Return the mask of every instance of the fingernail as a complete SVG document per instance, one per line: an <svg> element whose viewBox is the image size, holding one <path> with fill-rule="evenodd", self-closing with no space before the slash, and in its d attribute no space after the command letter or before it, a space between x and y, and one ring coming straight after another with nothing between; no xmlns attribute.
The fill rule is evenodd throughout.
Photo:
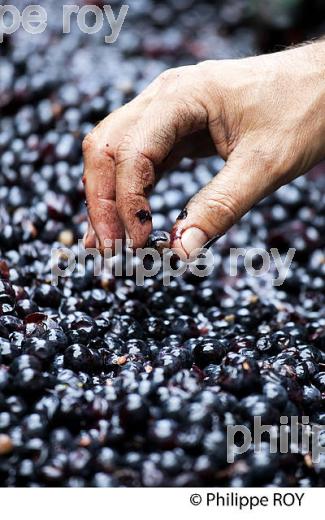
<svg viewBox="0 0 325 520"><path fill-rule="evenodd" d="M209 241L209 239L205 232L200 229L195 227L192 227L185 230L182 235L181 239L181 243L183 248L187 254L189 254L196 249L201 248Z"/></svg>
<svg viewBox="0 0 325 520"><path fill-rule="evenodd" d="M188 215L188 211L187 208L184 208L181 212L177 218L177 220L182 220L186 219Z"/></svg>
<svg viewBox="0 0 325 520"><path fill-rule="evenodd" d="M136 216L142 225L149 221L150 223L152 220L152 216L150 212L146 210L142 209L136 212Z"/></svg>

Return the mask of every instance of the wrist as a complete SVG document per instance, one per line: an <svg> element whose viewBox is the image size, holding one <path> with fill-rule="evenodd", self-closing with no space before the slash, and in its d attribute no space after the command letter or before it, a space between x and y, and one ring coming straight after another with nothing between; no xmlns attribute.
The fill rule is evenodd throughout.
<svg viewBox="0 0 325 520"><path fill-rule="evenodd" d="M325 39L292 50L297 52L296 73L298 73L297 69L301 68L303 76L302 83L302 87L308 99L304 96L307 109L306 114L306 131L310 130L311 146L311 166L325 158Z"/></svg>

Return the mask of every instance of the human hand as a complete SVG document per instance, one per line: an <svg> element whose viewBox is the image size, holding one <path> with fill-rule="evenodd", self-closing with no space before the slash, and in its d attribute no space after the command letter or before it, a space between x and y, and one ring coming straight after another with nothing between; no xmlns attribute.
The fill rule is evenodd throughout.
<svg viewBox="0 0 325 520"><path fill-rule="evenodd" d="M113 240L127 236L132 239L134 248L144 246L152 228L148 196L161 174L186 156L196 157L219 153L226 161L224 168L199 192L193 197L174 225L171 246L179 252L188 255L215 237L222 235L256 203L276 189L306 171L325 156L325 143L325 42L316 43L278 53L237 60L209 61L197 65L168 70L161 75L136 98L104 119L84 140L85 182L90 224L85 240L86 247L98 247L103 251L106 239Z"/></svg>

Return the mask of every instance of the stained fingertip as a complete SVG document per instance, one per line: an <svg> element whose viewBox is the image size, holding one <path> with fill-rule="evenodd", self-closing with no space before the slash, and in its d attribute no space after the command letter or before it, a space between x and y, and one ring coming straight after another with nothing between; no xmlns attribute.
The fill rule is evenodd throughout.
<svg viewBox="0 0 325 520"><path fill-rule="evenodd" d="M149 236L152 231L152 215L150 209L141 208L141 209L135 211L127 225L128 233L133 243L133 249L145 247Z"/></svg>
<svg viewBox="0 0 325 520"><path fill-rule="evenodd" d="M116 208L116 204L114 200L110 200L98 198L97 203L89 206L89 211L92 223L98 242L98 249L102 251L105 249L107 241L111 241L113 251L115 248L115 241L124 239L125 235L124 225L121 221Z"/></svg>
<svg viewBox="0 0 325 520"><path fill-rule="evenodd" d="M135 216L142 225L143 225L148 222L152 222L152 217L151 212L145 209L139 209L135 214Z"/></svg>
<svg viewBox="0 0 325 520"><path fill-rule="evenodd" d="M99 223L96 227L96 246L100 251L103 254L104 251L109 248L114 252L116 250L116 246L117 242L125 239L125 231L123 226L119 224L115 226L112 225L108 230L104 225L103 227Z"/></svg>
<svg viewBox="0 0 325 520"><path fill-rule="evenodd" d="M126 238L131 242L130 246L134 249L145 247L149 236L152 230L152 216L150 207L147 199L142 195L136 195L132 193L125 194L125 192L117 195L117 208L119 216L124 225Z"/></svg>
<svg viewBox="0 0 325 520"><path fill-rule="evenodd" d="M134 249L143 248L146 246L149 236L152 232L152 224L147 222L146 224L138 226L134 226L131 233L128 233L129 237L130 237L128 241L133 250Z"/></svg>
<svg viewBox="0 0 325 520"><path fill-rule="evenodd" d="M172 229L170 235L170 247L175 254L176 255L177 255L180 260L185 261L186 261L188 257L182 246L181 238L182 236L182 231L176 224Z"/></svg>

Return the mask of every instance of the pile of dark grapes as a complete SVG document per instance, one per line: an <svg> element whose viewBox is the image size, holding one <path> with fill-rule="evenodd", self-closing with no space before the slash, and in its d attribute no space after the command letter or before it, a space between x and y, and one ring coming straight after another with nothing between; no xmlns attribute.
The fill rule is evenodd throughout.
<svg viewBox="0 0 325 520"><path fill-rule="evenodd" d="M263 424L278 425L281 416L308 416L311 423L325 425L325 259L324 250L325 222L325 168L321 164L308 175L283 188L256 207L214 247L216 270L206 279L187 274L164 286L160 274L137 287L133 278L93 277L93 264L88 261L86 274L77 268L56 286L51 284L51 248L62 245L75 247L87 224L82 183L81 141L95 123L134 96L163 69L211 57L249 53L254 47L254 33L242 26L222 36L216 29L224 21L215 2L182 0L154 3L149 0L134 1L116 44L104 45L103 34L87 36L74 29L70 35L60 35L60 2L42 2L49 10L49 26L44 34L32 37L19 30L0 46L0 485L5 486L246 486L325 486L325 457L316 462L297 445L291 454L270 454L267 434L258 453L253 447L227 464L226 435L228 425L243 425L251 429L255 415L260 416ZM189 198L221 168L222 161L216 158L198 163L184 160L176 171L160 181L152 198L154 228L167 230ZM258 278L249 276L241 266L237 277L229 277L229 247L275 247L285 254L291 246L297 250L288 276L281 287L272 286L274 271ZM325 446L325 434L320 441Z"/></svg>

